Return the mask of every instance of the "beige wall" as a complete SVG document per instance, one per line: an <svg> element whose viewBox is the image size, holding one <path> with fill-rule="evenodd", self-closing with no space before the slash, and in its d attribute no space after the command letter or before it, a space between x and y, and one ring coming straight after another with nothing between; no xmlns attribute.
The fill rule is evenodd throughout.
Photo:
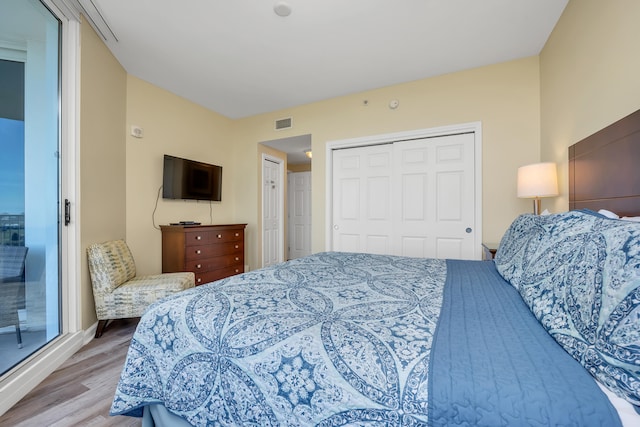
<svg viewBox="0 0 640 427"><path fill-rule="evenodd" d="M260 266L261 248L260 148L258 142L311 133L313 146L313 251L325 250L325 146L327 141L480 121L483 133L483 241L498 241L514 217L531 210L530 201L515 198L516 167L541 160L557 161L562 194L560 198L543 200L543 206L555 211L566 210L566 146L637 109L639 104L638 56L633 42L640 39L633 17L637 16L640 3L628 0L615 0L605 6L597 0L572 0L540 56L444 75L232 121L131 76L128 77L126 138L127 170L126 224L127 237L141 272L152 273L160 271L160 232L153 226L152 215L161 179L161 157L164 152L224 165L223 203L213 204L213 223L247 222L247 263L253 269ZM209 204L200 202L166 201L160 199L155 217L156 225L186 219L209 223ZM273 131L273 120L292 115L295 125L291 130ZM128 128L135 124L144 128L145 138L136 139L128 135ZM392 111L387 105L392 98L400 101L400 107Z"/></svg>
<svg viewBox="0 0 640 427"><path fill-rule="evenodd" d="M305 164L288 164L287 168L288 172L310 172L311 170L311 163L307 163Z"/></svg>
<svg viewBox="0 0 640 427"><path fill-rule="evenodd" d="M260 188L256 186L258 169L254 167L258 142L306 134L312 134L313 168L313 214L313 251L325 250L325 148L327 141L480 121L483 134L483 240L498 241L515 216L531 210L530 201L515 198L515 185L517 166L538 161L540 146L539 66L537 56L519 60L388 87L234 121L234 137L240 154L235 169L243 171L243 176L237 180L236 191L243 191L243 197L238 199L238 212L246 222L257 225L259 211L255 208ZM294 128L284 131L273 131L273 120L292 115ZM261 252L257 239L249 243L252 261L258 260ZM399 107L393 111L387 106L392 98L400 101Z"/></svg>
<svg viewBox="0 0 640 427"><path fill-rule="evenodd" d="M83 329L87 329L97 321L86 256L86 247L92 243L125 237L126 215L127 217L125 194L127 179L125 168L126 156L124 134L126 98L126 72L88 24L84 23L81 26L81 73L80 102L81 106L80 127L80 173L81 257L81 316Z"/></svg>
<svg viewBox="0 0 640 427"><path fill-rule="evenodd" d="M126 142L126 231L127 241L134 256L138 274L156 274L161 272L161 233L158 226L184 220L191 220L207 224L213 223L220 224L239 222L235 214L236 199L243 196L233 189L234 175L234 142L231 132L231 121L220 115L130 75L127 78L126 127L123 131ZM164 200L159 192L162 182L163 154L167 154L223 166L222 201L213 203L198 201ZM143 128L143 138L136 138L130 135L129 128L133 125Z"/></svg>
<svg viewBox="0 0 640 427"><path fill-rule="evenodd" d="M561 195L555 201L555 211L568 210L568 182L567 147L640 108L640 27L638 23L640 16L640 3L636 0L571 0L540 55L541 87L541 160L557 162Z"/></svg>
<svg viewBox="0 0 640 427"><path fill-rule="evenodd" d="M571 0L540 57L533 57L402 84L238 120L230 120L132 76L128 76L87 24L82 26L81 164L82 250L91 242L126 236L141 274L160 272L161 238L157 225L187 219L208 223L247 222L247 262L253 270L260 266L261 248L260 158L265 149L258 142L306 134L312 134L313 164L313 251L325 250L325 148L327 141L480 121L482 125L483 147L483 241L497 241L517 214L531 211L530 201L515 198L516 167L541 160L558 161L562 197L543 201L543 206L555 211L566 210L566 147L640 107L640 62L636 46L640 31L633 18L640 16L640 3L633 0L612 0L605 4L597 0ZM223 202L212 204L213 218L209 218L209 204L204 202L166 201L158 197L162 171L162 155L166 153L223 165ZM89 327L95 320L86 261L83 257L83 327ZM287 116L294 117L293 129L274 132L273 120ZM144 138L138 139L128 135L131 124L144 128ZM401 105L394 111L387 106L391 99L398 99Z"/></svg>

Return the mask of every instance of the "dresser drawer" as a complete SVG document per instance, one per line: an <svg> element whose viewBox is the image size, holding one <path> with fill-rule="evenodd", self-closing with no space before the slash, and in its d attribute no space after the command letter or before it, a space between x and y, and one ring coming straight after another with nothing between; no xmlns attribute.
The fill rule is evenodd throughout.
<svg viewBox="0 0 640 427"><path fill-rule="evenodd" d="M232 266L243 266L243 257L241 253L235 254L228 254L215 257L198 260L192 260L187 262L186 267L187 271L192 271L195 273L229 267Z"/></svg>
<svg viewBox="0 0 640 427"><path fill-rule="evenodd" d="M244 252L244 241L232 241L216 244L187 246L185 249L185 255L187 262L194 260L200 260L226 254L234 254L238 253L243 256Z"/></svg>
<svg viewBox="0 0 640 427"><path fill-rule="evenodd" d="M243 240L243 232L239 230L235 230L202 230L190 231L185 233L185 246L204 245L208 245L227 242L239 241Z"/></svg>
<svg viewBox="0 0 640 427"><path fill-rule="evenodd" d="M211 282L231 276L242 273L244 268L240 266L232 266L225 268L211 271L200 273L195 273L195 282L196 286L202 285Z"/></svg>

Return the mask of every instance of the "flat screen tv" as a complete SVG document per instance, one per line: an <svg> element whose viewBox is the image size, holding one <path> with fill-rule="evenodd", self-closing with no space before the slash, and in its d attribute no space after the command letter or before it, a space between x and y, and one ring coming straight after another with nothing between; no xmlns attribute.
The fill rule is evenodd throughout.
<svg viewBox="0 0 640 427"><path fill-rule="evenodd" d="M221 201L222 179L222 167L215 165L205 163L172 156L168 155L164 155L163 178L163 198L168 199L185 199L215 201Z"/></svg>

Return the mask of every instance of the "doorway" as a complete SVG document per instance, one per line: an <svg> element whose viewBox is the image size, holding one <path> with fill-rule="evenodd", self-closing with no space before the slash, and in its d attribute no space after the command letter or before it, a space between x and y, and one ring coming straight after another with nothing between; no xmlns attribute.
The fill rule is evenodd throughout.
<svg viewBox="0 0 640 427"><path fill-rule="evenodd" d="M0 354L20 354L22 361L14 363L5 358L1 362L13 365L0 379L0 415L7 410L83 345L80 320L79 240L76 198L77 191L78 97L78 53L80 30L79 14L62 0L38 0L22 2L0 2L0 57L4 61L24 63L24 88L16 87L13 79L0 78L0 92L6 94L4 85L10 85L14 95L3 97L0 116L6 120L22 122L23 131L12 143L24 158L22 171L6 174L16 166L8 167L9 158L0 170L0 197L13 196L13 202L3 198L1 212L16 201L24 207L14 214L24 219L24 223L9 218L10 227L20 231L9 233L10 246L28 248L23 272L24 298L18 297L20 332L38 332L43 339L29 349L26 334L22 334L23 348L19 350L14 325L5 336L11 346L8 352L0 350ZM23 118L15 117L21 110Z"/></svg>
<svg viewBox="0 0 640 427"><path fill-rule="evenodd" d="M273 153L273 159L286 160L286 168L280 176L281 180L283 197L280 202L282 217L285 223L279 231L284 253L284 260L300 256L308 250L302 250L295 249L302 245L311 251L311 169L312 165L311 138L310 134L296 136L260 142L260 144L279 151L277 155ZM306 172L308 176L308 187L304 192L303 199L297 198L295 202L291 202L290 183L290 176ZM266 198L270 189L265 187L264 181L262 187L263 222L262 229L262 257L264 267L265 254L273 249L272 239L268 241L265 237L264 206ZM304 235L291 230L291 217L301 215L300 208L305 208L304 215ZM296 210L294 204L298 204ZM294 218L295 222L300 218ZM301 207L300 203L305 203Z"/></svg>
<svg viewBox="0 0 640 427"><path fill-rule="evenodd" d="M62 24L45 5L39 2L14 2L2 7L1 16L16 17L17 22L2 22L0 36L0 91L8 95L0 98L0 133L2 142L3 162L0 177L0 270L2 286L0 293L0 348L5 356L0 361L0 375L8 372L61 334L61 279L62 275L60 213L60 158L61 142L59 138L60 118L59 113L60 61L61 55L59 43Z"/></svg>

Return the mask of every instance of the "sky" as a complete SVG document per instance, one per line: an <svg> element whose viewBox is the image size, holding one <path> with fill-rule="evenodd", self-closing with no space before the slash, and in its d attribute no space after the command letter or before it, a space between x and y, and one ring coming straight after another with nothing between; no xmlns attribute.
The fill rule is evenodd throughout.
<svg viewBox="0 0 640 427"><path fill-rule="evenodd" d="M24 122L22 121L0 118L0 214L6 213L11 214L20 214L24 213Z"/></svg>

